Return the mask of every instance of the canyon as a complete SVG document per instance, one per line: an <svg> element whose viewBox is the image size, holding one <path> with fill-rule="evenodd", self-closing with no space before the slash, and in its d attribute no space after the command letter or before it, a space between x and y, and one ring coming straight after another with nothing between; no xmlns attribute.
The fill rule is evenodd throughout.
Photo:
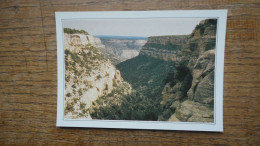
<svg viewBox="0 0 260 146"><path fill-rule="evenodd" d="M190 35L174 36L158 36L148 37L147 43L143 47L138 56L121 63L116 66L121 72L123 78L133 86L138 91L153 99L155 101L160 102L160 107L159 112L154 110L154 114L158 114L158 120L166 121L189 122L214 122L214 81L215 59L216 26L217 21L213 19L209 19L200 22Z"/></svg>
<svg viewBox="0 0 260 146"><path fill-rule="evenodd" d="M119 120L138 120L161 121L190 122L214 122L214 84L215 62L216 31L217 19L207 19L200 22L189 35L151 36L146 39L138 39L99 38L88 34L64 34L65 62L65 118L72 119L96 119Z"/></svg>

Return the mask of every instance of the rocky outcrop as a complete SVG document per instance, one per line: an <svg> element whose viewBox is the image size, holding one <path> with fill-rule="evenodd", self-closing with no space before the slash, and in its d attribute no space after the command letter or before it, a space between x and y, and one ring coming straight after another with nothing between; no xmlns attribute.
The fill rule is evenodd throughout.
<svg viewBox="0 0 260 146"><path fill-rule="evenodd" d="M91 119L91 117L88 110L92 104L92 102L96 100L100 97L106 95L110 93L115 89L114 84L125 84L129 85L127 91L127 92L131 92L131 86L123 80L120 73L112 64L96 47L102 48L103 46L100 40L90 35L80 34L70 34L64 33L65 69L65 112L65 119Z"/></svg>
<svg viewBox="0 0 260 146"><path fill-rule="evenodd" d="M141 55L145 55L153 57L153 58L162 59L166 61L176 61L178 56L177 55L179 51L185 44L187 40L188 36L184 35L180 35L182 36L155 36L149 37L147 43L143 46L141 51L140 52Z"/></svg>
<svg viewBox="0 0 260 146"><path fill-rule="evenodd" d="M185 100L184 102L180 103L177 104L176 110L174 114L167 120L170 121L177 121L194 122L213 122L214 115L214 111L213 108L212 108L200 103L192 101L193 100Z"/></svg>
<svg viewBox="0 0 260 146"><path fill-rule="evenodd" d="M193 68L193 78L192 85L188 92L188 98L195 101L203 103L213 103L214 99L213 97L214 93L214 81L215 55L215 50L211 50L204 52L198 59Z"/></svg>
<svg viewBox="0 0 260 146"><path fill-rule="evenodd" d="M87 35L78 33L72 34L64 33L64 48L73 52L77 52L81 50L81 48L82 48L86 45L90 45L94 46L98 48L102 48L106 47L102 44L100 39L95 37L91 35Z"/></svg>
<svg viewBox="0 0 260 146"><path fill-rule="evenodd" d="M176 64L174 72L168 74L167 80L166 84L162 93L162 100L161 104L164 108L163 113L159 116L159 120L177 121L190 122L214 122L214 81L215 59L215 52L216 30L216 20L212 19L208 19L200 22L196 27L192 33L188 36L187 40L185 39L186 44L183 45L176 55L179 56L174 60Z"/></svg>

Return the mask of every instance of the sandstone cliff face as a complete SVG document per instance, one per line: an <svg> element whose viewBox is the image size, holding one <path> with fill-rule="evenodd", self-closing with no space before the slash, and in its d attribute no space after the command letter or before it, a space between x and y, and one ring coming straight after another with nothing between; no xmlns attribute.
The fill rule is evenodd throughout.
<svg viewBox="0 0 260 146"><path fill-rule="evenodd" d="M81 50L80 49L86 45L91 45L96 47L97 48L103 48L105 47L102 43L100 39L95 37L91 35L79 34L81 33L72 34L64 33L64 48L68 48L66 49L69 50L73 52L77 52Z"/></svg>
<svg viewBox="0 0 260 146"><path fill-rule="evenodd" d="M166 85L162 93L162 100L161 104L165 108L161 116L159 116L159 120L198 122L214 122L214 80L215 58L215 51L216 29L216 20L210 19L199 22L201 23L196 26L195 30L183 42L187 42L182 47L176 54L178 56L175 60L176 66L174 72L168 75L168 78L173 78Z"/></svg>
<svg viewBox="0 0 260 146"><path fill-rule="evenodd" d="M188 36L184 35L180 36L157 36L149 37L147 43L143 46L141 51L140 52L141 55L145 55L160 59L162 59L166 61L176 61L178 56L177 55L179 51L182 47L186 43Z"/></svg>
<svg viewBox="0 0 260 146"><path fill-rule="evenodd" d="M88 110L91 106L93 101L94 101L100 97L106 95L110 93L115 89L114 84L128 84L127 92L130 92L132 86L122 80L120 73L112 64L109 60L105 58L97 48L97 47L101 48L105 46L103 46L100 40L90 35L80 34L70 34L64 33L65 63L65 106L65 118L70 119L91 119L91 117Z"/></svg>

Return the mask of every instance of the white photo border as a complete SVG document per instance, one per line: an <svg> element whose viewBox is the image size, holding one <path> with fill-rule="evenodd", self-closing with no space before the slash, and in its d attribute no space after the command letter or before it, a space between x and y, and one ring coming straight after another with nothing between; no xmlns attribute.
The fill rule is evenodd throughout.
<svg viewBox="0 0 260 146"><path fill-rule="evenodd" d="M140 129L163 130L174 130L197 131L206 131L223 132L223 85L224 63L224 59L225 37L226 32L227 10L170 10L166 11L104 11L100 12L96 11L90 12L55 12L56 24L57 50L57 116L56 127L77 127L100 128L109 128L132 129ZM64 88L65 90L64 81L65 72L64 69L64 58L63 37L63 33L62 20L71 19L119 19L122 18L132 19L145 18L213 18L218 20L217 23L215 64L214 99L214 123L190 122L180 122L158 121L146 121L124 120L81 120L77 119L73 120L64 119Z"/></svg>

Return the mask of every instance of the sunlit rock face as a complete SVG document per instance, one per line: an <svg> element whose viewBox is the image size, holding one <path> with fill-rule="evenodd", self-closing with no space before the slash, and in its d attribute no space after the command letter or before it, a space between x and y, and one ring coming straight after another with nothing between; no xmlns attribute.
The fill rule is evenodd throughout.
<svg viewBox="0 0 260 146"><path fill-rule="evenodd" d="M156 36L148 37L147 43L143 46L140 52L141 55L145 55L150 56L154 58L162 59L166 61L176 61L178 56L177 55L180 50L185 44L187 41L188 35L183 35L177 36L171 35L173 36Z"/></svg>
<svg viewBox="0 0 260 146"><path fill-rule="evenodd" d="M115 88L114 85L116 83L120 85L122 83L127 84L122 78L120 73L104 55L100 52L98 48L104 48L104 46L101 42L99 38L96 38L91 35L79 34L69 34L65 33L63 37L64 37L65 64L65 90L64 94L65 102L64 107L65 111L64 111L66 119L91 119L91 117L88 110L91 106L93 101L94 101L100 97L109 94ZM129 93L131 87L129 84Z"/></svg>

